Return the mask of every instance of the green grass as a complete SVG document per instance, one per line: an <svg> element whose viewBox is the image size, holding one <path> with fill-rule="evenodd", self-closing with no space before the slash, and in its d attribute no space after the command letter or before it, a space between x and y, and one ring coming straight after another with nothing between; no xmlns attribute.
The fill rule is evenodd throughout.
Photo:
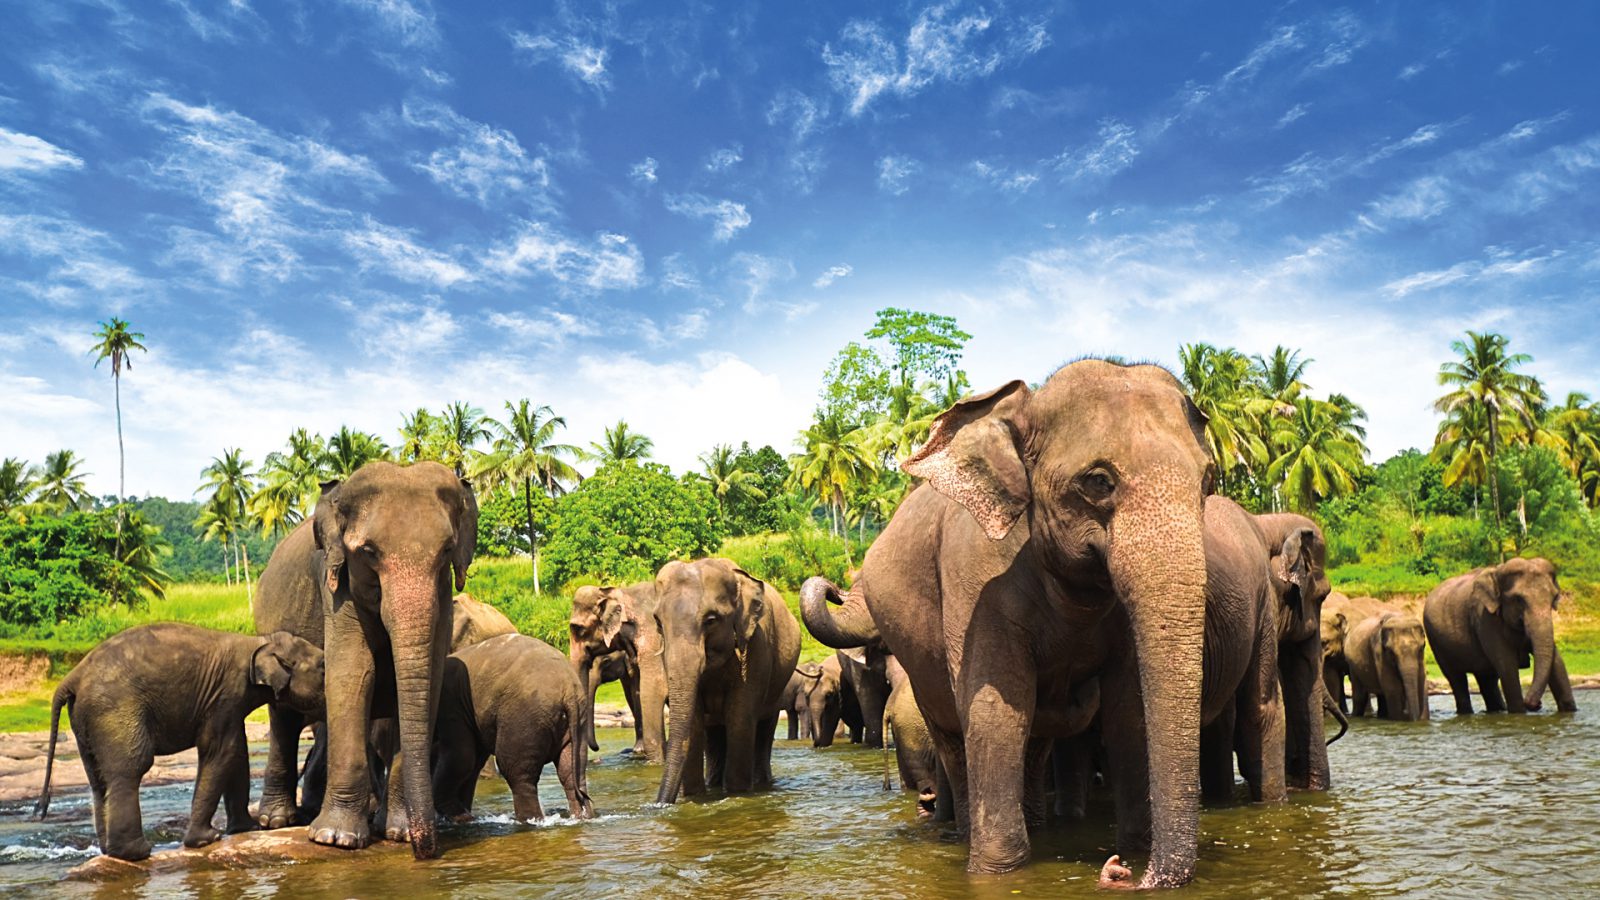
<svg viewBox="0 0 1600 900"><path fill-rule="evenodd" d="M1358 563L1339 566L1329 570L1327 574L1333 589L1349 596L1369 596L1385 599L1399 595L1425 595L1443 580L1439 575L1415 573L1400 563L1386 564Z"/></svg>

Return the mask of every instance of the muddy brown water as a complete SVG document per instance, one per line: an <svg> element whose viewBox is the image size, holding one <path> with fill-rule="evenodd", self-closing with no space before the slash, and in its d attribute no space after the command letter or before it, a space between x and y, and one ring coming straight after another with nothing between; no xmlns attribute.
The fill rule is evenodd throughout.
<svg viewBox="0 0 1600 900"><path fill-rule="evenodd" d="M486 779L478 790L478 822L443 829L441 859L417 864L405 856L352 853L345 859L233 871L194 871L97 884L61 883L60 876L93 853L86 795L57 795L49 822L32 821L24 804L0 806L0 895L92 897L452 897L775 897L994 898L1089 895L1114 833L1105 803L1083 824L1050 826L1034 835L1034 860L1011 875L978 877L964 873L965 847L949 829L917 822L909 795L881 790L883 759L878 752L845 745L822 750L780 739L774 754L778 788L759 795L652 806L660 769L618 757L632 734L610 728L601 734L605 763L591 767L591 790L601 817L581 824L558 818L537 827L514 824L504 782ZM1600 893L1600 693L1582 692L1577 715L1454 717L1447 698L1434 697L1432 722L1414 724L1359 721L1332 751L1336 788L1267 807L1244 804L1204 811L1198 875L1183 897L1496 896L1593 897ZM155 840L172 846L183 829L191 788L174 785L145 789L145 821ZM547 811L566 807L551 769L541 788Z"/></svg>

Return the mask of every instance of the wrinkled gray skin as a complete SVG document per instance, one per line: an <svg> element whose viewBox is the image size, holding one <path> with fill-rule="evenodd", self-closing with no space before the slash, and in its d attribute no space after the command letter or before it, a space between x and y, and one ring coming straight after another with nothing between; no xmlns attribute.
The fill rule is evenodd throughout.
<svg viewBox="0 0 1600 900"><path fill-rule="evenodd" d="M1555 645L1553 616L1561 593L1553 565L1545 559L1516 559L1453 577L1431 591L1424 604L1423 620L1429 645L1453 692L1458 715L1472 714L1467 674L1473 675L1489 711L1523 712L1540 709L1547 686L1556 698L1559 712L1573 712L1576 706L1566 668ZM1534 680L1524 696L1517 670L1527 667L1531 656Z"/></svg>
<svg viewBox="0 0 1600 900"><path fill-rule="evenodd" d="M464 587L476 540L477 504L470 485L441 464L427 462L406 466L372 461L342 483L325 484L314 514L316 546L323 554L327 672L328 785L322 809L308 831L313 842L351 849L365 846L370 840L368 809L372 789L367 748L368 727L375 718L397 717L400 752L391 764L387 795L376 820L381 833L393 840L409 840L416 859L438 855L429 757L443 665L451 639L452 595Z"/></svg>
<svg viewBox="0 0 1600 900"><path fill-rule="evenodd" d="M1284 765L1285 722L1277 655L1279 640L1279 598L1269 571L1271 553L1254 518L1230 499L1215 495L1206 498L1204 532L1207 567L1204 685L1202 695L1201 769L1202 789L1207 800L1230 800L1234 789L1234 752L1254 802L1277 801L1287 798Z"/></svg>
<svg viewBox="0 0 1600 900"><path fill-rule="evenodd" d="M780 699L779 707L787 719L788 739L792 741L811 738L812 732L806 699L805 686L820 676L821 668L818 663L803 663L798 665L795 671L791 676Z"/></svg>
<svg viewBox="0 0 1600 900"><path fill-rule="evenodd" d="M843 681L843 663L837 654L825 659L817 665L815 677L809 677L802 687L807 720L814 748L831 747L841 721L853 732L859 734L862 726L860 710Z"/></svg>
<svg viewBox="0 0 1600 900"><path fill-rule="evenodd" d="M475 599L464 593L452 597L452 622L450 652L455 653L469 646L497 636L517 633L517 629L504 614L490 604Z"/></svg>
<svg viewBox="0 0 1600 900"><path fill-rule="evenodd" d="M1269 569L1279 600L1279 645L1277 654L1285 723L1285 776L1290 789L1325 790L1331 785L1331 769L1328 758L1323 711L1325 691L1322 667L1321 608L1331 589L1325 570L1326 543L1319 525L1298 514L1281 513L1254 516L1272 554Z"/></svg>
<svg viewBox="0 0 1600 900"><path fill-rule="evenodd" d="M917 794L917 814L919 818L929 818L937 811L938 757L930 733L919 708L909 679L897 661L890 657L886 666L886 674L891 687L884 716L884 734L892 739L901 790Z"/></svg>
<svg viewBox="0 0 1600 900"><path fill-rule="evenodd" d="M1365 716L1370 695L1378 696L1377 716L1406 722L1429 719L1424 658L1425 642L1423 625L1414 615L1397 612L1387 612L1363 620L1350 629L1345 646L1352 686L1352 708L1355 716Z"/></svg>
<svg viewBox="0 0 1600 900"><path fill-rule="evenodd" d="M220 799L226 806L228 834L256 829L248 808L250 772L244 718L268 701L314 716L322 714L323 654L316 646L285 632L259 637L220 632L179 623L163 623L131 628L98 644L60 683L52 701L50 742L43 791L36 811L41 819L47 814L60 711L65 705L92 793L96 839L105 854L130 861L148 858L152 847L143 834L138 792L140 781L157 756L198 749L198 769L185 845L198 848L222 836L211 823Z"/></svg>
<svg viewBox="0 0 1600 900"><path fill-rule="evenodd" d="M593 750L599 750L595 720L595 699L600 687L609 682L620 682L626 703L634 724L635 742L633 746L622 751L622 755L645 757L644 746L644 723L639 694L639 673L625 650L617 650L604 655L594 657L589 661L587 682L589 686L587 692L588 746Z"/></svg>
<svg viewBox="0 0 1600 900"><path fill-rule="evenodd" d="M969 871L1002 873L1022 865L1029 855L1024 784L1042 783L1053 739L1074 733L1064 714L1075 689L1097 679L1103 736L1116 777L1119 851L1153 847L1142 887L1178 886L1192 879L1198 839L1200 704L1206 573L1201 521L1214 470L1203 439L1204 418L1165 369L1086 360L1062 368L1036 392L1020 381L958 403L938 418L924 447L901 468L928 481L910 494L866 556L861 577L838 609L806 604L808 629L825 645L850 648L881 639L905 668L951 783L957 820L970 827ZM837 597L837 588L809 583L809 591Z"/></svg>
<svg viewBox="0 0 1600 900"><path fill-rule="evenodd" d="M664 760L665 732L664 705L667 699L667 684L662 652L662 638L655 620L657 603L654 582L644 581L625 587L580 587L575 594L569 622L569 659L585 690L590 706L591 732L588 743L591 750L600 749L592 731L593 699L603 681L613 679L595 669L597 660L620 651L625 654L627 663L621 670L610 669L624 685L624 691L635 719L636 741L630 753L657 764Z"/></svg>
<svg viewBox="0 0 1600 900"><path fill-rule="evenodd" d="M566 657L547 643L519 634L505 634L470 645L446 659L433 746L433 788L439 814L457 821L469 820L478 776L492 754L512 793L515 818L526 823L545 816L538 797L538 782L545 766L554 761L574 819L594 816L586 784L586 697Z"/></svg>
<svg viewBox="0 0 1600 900"><path fill-rule="evenodd" d="M1338 592L1331 592L1323 604L1320 617L1320 630L1323 653L1323 665L1324 681L1327 694L1341 710L1347 710L1345 680L1350 671L1345 649L1349 631L1359 621L1392 610L1380 601L1370 597L1350 597Z"/></svg>
<svg viewBox="0 0 1600 900"><path fill-rule="evenodd" d="M671 715L665 764L656 802L671 805L681 792L690 796L703 793L708 783L721 785L730 794L772 784L771 759L779 701L799 657L799 627L779 592L725 559L704 559L693 562L670 562L659 571L656 581L657 619L662 637Z"/></svg>
<svg viewBox="0 0 1600 900"><path fill-rule="evenodd" d="M890 688L886 674L888 661L893 657L880 643L861 648L841 649L837 655L840 664L844 698L844 718L850 728L852 742L873 748L884 747L882 721Z"/></svg>

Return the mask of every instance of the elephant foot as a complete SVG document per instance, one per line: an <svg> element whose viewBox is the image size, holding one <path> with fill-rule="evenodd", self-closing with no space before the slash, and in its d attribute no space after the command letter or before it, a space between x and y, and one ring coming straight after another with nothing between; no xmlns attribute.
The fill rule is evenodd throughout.
<svg viewBox="0 0 1600 900"><path fill-rule="evenodd" d="M1524 705L1526 711L1535 712L1542 710L1542 700L1538 698L1530 698L1525 698Z"/></svg>
<svg viewBox="0 0 1600 900"><path fill-rule="evenodd" d="M365 815L358 811L327 808L314 820L309 829L310 840L314 843L348 849L363 849L370 843L370 827Z"/></svg>
<svg viewBox="0 0 1600 900"><path fill-rule="evenodd" d="M1106 862L1099 873L1098 886L1101 889L1131 890L1136 888L1132 870L1122 864L1120 856L1114 854Z"/></svg>
<svg viewBox="0 0 1600 900"><path fill-rule="evenodd" d="M222 832L207 823L201 826L191 825L185 833L182 843L185 848L196 848L205 846L215 842L221 838Z"/></svg>
<svg viewBox="0 0 1600 900"><path fill-rule="evenodd" d="M385 812L378 820L381 824L380 829L385 839L398 843L409 843L411 830L408 815L403 805L398 807L389 806Z"/></svg>
<svg viewBox="0 0 1600 900"><path fill-rule="evenodd" d="M138 841L105 849L104 854L117 859L133 862L141 861L149 858L153 848L149 841L142 838Z"/></svg>
<svg viewBox="0 0 1600 900"><path fill-rule="evenodd" d="M302 816L301 812L297 810L292 800L284 798L268 798L264 797L256 811L256 820L263 829L276 829L309 822L310 818Z"/></svg>
<svg viewBox="0 0 1600 900"><path fill-rule="evenodd" d="M1567 713L1575 713L1577 710L1576 702L1568 701L1566 702L1558 702L1558 712Z"/></svg>

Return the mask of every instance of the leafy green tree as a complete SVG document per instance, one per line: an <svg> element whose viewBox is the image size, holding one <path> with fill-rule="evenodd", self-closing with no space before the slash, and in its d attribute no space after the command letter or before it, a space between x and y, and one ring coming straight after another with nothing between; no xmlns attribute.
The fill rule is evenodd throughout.
<svg viewBox="0 0 1600 900"><path fill-rule="evenodd" d="M1471 440L1482 445L1482 467L1451 464L1448 471L1454 471L1457 478L1475 475L1488 482L1497 535L1504 533L1498 479L1488 476L1497 470L1496 461L1502 442L1502 422L1508 419L1531 431L1537 414L1546 399L1537 378L1515 371L1519 367L1533 360L1528 354L1508 352L1508 338L1497 333L1479 333L1468 330L1466 340L1453 340L1451 347L1461 358L1442 364L1438 378L1439 384L1451 389L1434 403L1435 410L1447 416L1436 444L1444 444L1447 429L1454 429L1453 441L1460 443L1467 437L1459 432L1470 425L1481 427L1484 433L1471 436Z"/></svg>
<svg viewBox="0 0 1600 900"><path fill-rule="evenodd" d="M233 583L233 571L229 566L229 549L233 544L241 528L241 515L233 505L218 497L214 497L202 506L194 524L195 530L200 533L202 542L216 541L223 548L222 557L225 581L230 587Z"/></svg>
<svg viewBox="0 0 1600 900"><path fill-rule="evenodd" d="M1193 402L1208 417L1205 429L1206 442L1219 471L1219 489L1235 498L1236 479L1233 473L1239 467L1249 468L1267 463L1272 458L1268 446L1269 440L1259 433L1259 421L1249 388L1250 360L1233 348L1219 349L1205 342L1180 346L1181 379Z"/></svg>
<svg viewBox="0 0 1600 900"><path fill-rule="evenodd" d="M0 464L0 519L22 517L36 485L36 471L23 460L17 458L7 457Z"/></svg>
<svg viewBox="0 0 1600 900"><path fill-rule="evenodd" d="M583 453L584 458L605 465L616 462L637 461L649 459L653 449L653 440L647 436L631 430L625 420L619 420L614 426L604 428L604 439L599 442L591 442L591 450Z"/></svg>
<svg viewBox="0 0 1600 900"><path fill-rule="evenodd" d="M1518 555L1528 550L1533 542L1571 528L1586 518L1587 510L1576 484L1557 452L1549 448L1537 446L1511 446L1496 459L1501 481L1514 487L1517 493L1516 503L1505 497L1508 508L1503 513L1516 516L1519 526L1511 535Z"/></svg>
<svg viewBox="0 0 1600 900"><path fill-rule="evenodd" d="M341 426L340 430L328 439L322 463L327 476L341 480L347 479L369 461L388 459L388 448L377 435Z"/></svg>
<svg viewBox="0 0 1600 900"><path fill-rule="evenodd" d="M83 616L119 597L130 602L148 593L159 594L167 580L158 563L164 552L161 540L143 520L122 510L69 511L62 516L40 516L25 522L0 520L0 631L54 624ZM117 555L119 522L124 526L124 556Z"/></svg>
<svg viewBox="0 0 1600 900"><path fill-rule="evenodd" d="M1271 481L1282 483L1294 510L1310 514L1318 501L1353 492L1356 486L1355 476L1364 465L1365 445L1346 423L1352 412L1331 402L1302 397L1296 400L1294 414L1287 419L1275 419L1274 446L1277 453L1266 473Z"/></svg>
<svg viewBox="0 0 1600 900"><path fill-rule="evenodd" d="M561 584L579 575L591 575L609 582L647 579L669 560L704 556L717 550L725 534L710 487L704 481L683 481L673 477L667 467L652 463L612 463L602 468L557 502L545 554L552 580Z"/></svg>
<svg viewBox="0 0 1600 900"><path fill-rule="evenodd" d="M907 405L916 385L926 378L939 383L955 374L965 345L972 335L960 329L953 317L928 312L890 307L878 311L876 322L866 333L868 339L884 339L893 351L890 413L895 414L895 404ZM899 417L905 417L903 407Z"/></svg>
<svg viewBox="0 0 1600 900"><path fill-rule="evenodd" d="M874 464L869 451L863 446L861 432L847 430L844 423L837 419L821 418L800 434L800 442L805 449L790 460L793 484L821 499L830 511L833 535L844 534L847 490L874 471Z"/></svg>
<svg viewBox="0 0 1600 900"><path fill-rule="evenodd" d="M717 502L719 514L726 522L728 505L736 499L760 501L767 498L759 484L761 479L757 473L739 467L738 458L731 445L720 444L698 457L703 469L698 475L706 479Z"/></svg>
<svg viewBox="0 0 1600 900"><path fill-rule="evenodd" d="M1572 478L1578 484L1587 504L1591 507L1600 505L1600 404L1594 403L1586 393L1570 392L1562 405L1549 407L1545 412L1543 430L1552 437L1551 445Z"/></svg>
<svg viewBox="0 0 1600 900"><path fill-rule="evenodd" d="M122 510L123 518L116 541L125 575L139 591L157 598L165 598L165 586L172 581L172 576L162 568L162 560L171 554L171 545L163 538L161 527L147 523L137 509Z"/></svg>
<svg viewBox="0 0 1600 900"><path fill-rule="evenodd" d="M267 455L260 473L268 485L289 495L293 501L290 508L297 521L310 514L320 494L320 483L327 475L327 449L320 435L313 435L301 428L292 433L287 442L287 452L275 451Z"/></svg>
<svg viewBox="0 0 1600 900"><path fill-rule="evenodd" d="M540 594L540 532L535 510L535 491L552 497L563 491L562 484L579 481L579 475L568 461L580 455L576 447L555 442L555 433L567 424L546 405L534 406L525 397L514 405L508 400L505 405L508 415L505 423L489 420L495 436L491 450L476 461L473 478L488 492L506 483L521 487L535 591Z"/></svg>
<svg viewBox="0 0 1600 900"><path fill-rule="evenodd" d="M836 418L855 429L887 415L890 384L890 371L875 348L856 342L849 342L832 360L824 375L821 416Z"/></svg>
<svg viewBox="0 0 1600 900"><path fill-rule="evenodd" d="M1258 355L1251 357L1248 375L1250 386L1270 403L1272 410L1280 416L1288 416L1294 414L1294 403L1309 386L1303 380L1305 371L1314 360L1308 358L1302 359L1299 352L1279 345L1267 356Z"/></svg>
<svg viewBox="0 0 1600 900"><path fill-rule="evenodd" d="M752 450L747 442L743 442L733 461L736 468L753 476L752 485L760 494L759 499L754 491L747 493L729 493L723 500L723 511L726 524L731 534L744 535L780 530L791 505L786 488L790 478L790 470L787 460L770 445L766 445L757 450Z"/></svg>
<svg viewBox="0 0 1600 900"><path fill-rule="evenodd" d="M235 556L234 567L241 572L248 599L253 601L248 549L242 540L233 540L247 529L247 503L254 491L254 474L251 469L252 463L242 457L242 449L225 449L221 457L214 457L211 462L201 473L203 479L197 493L211 489L205 508L227 509L228 535Z"/></svg>
<svg viewBox="0 0 1600 900"><path fill-rule="evenodd" d="M426 409L420 407L411 414L405 415L400 429L401 443L396 452L398 461L409 463L427 460L440 460L443 455L440 449L442 442L442 421Z"/></svg>
<svg viewBox="0 0 1600 900"><path fill-rule="evenodd" d="M492 438L491 421L480 409L465 402L457 401L447 406L438 420L438 433L440 441L440 461L454 469L458 477L464 477L474 454L476 445Z"/></svg>
<svg viewBox="0 0 1600 900"><path fill-rule="evenodd" d="M43 466L38 470L35 491L35 503L45 512L56 515L77 511L85 511L93 506L93 500L85 485L85 479L89 473L79 472L82 462L71 449L63 449L47 455Z"/></svg>
<svg viewBox="0 0 1600 900"><path fill-rule="evenodd" d="M125 483L125 453L123 448L122 419L120 407L120 376L124 368L131 370L131 360L128 355L134 350L144 352L148 350L139 342L146 336L141 332L130 331L129 322L113 316L109 321L100 323L100 329L93 336L98 342L88 351L96 355L95 368L102 361L109 359L114 381L116 419L119 448L119 481L118 502L127 497Z"/></svg>

